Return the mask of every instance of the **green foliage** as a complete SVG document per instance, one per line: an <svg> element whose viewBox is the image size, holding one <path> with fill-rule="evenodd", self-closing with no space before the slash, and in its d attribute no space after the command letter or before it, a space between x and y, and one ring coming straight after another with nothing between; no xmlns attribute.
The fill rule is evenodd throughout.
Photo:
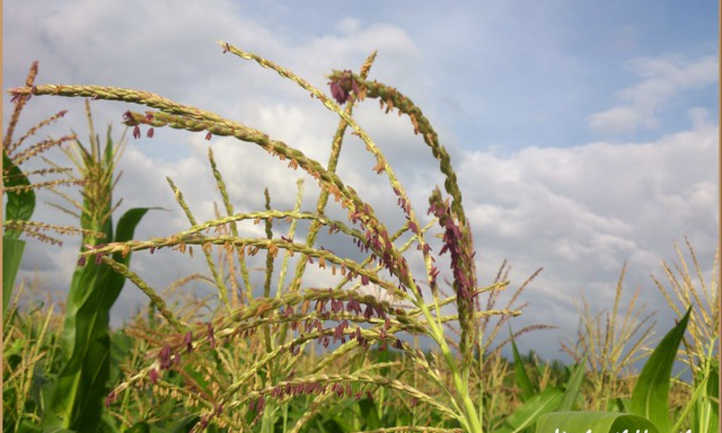
<svg viewBox="0 0 722 433"><path fill-rule="evenodd" d="M107 382L111 374L111 338L109 330L109 312L118 297L126 279L106 264L94 259L83 263L79 263L73 275L67 299L62 343L67 359L52 386L47 390L48 408L43 414L42 424L45 432L66 429L80 432L96 430L101 423L103 404L108 391ZM88 231L103 233L106 242L124 242L132 239L135 229L150 208L133 208L123 214L114 233L111 212L114 162L113 157L115 153L109 125L105 149L101 156L97 137L93 137L93 128L89 105L86 100L86 109L91 133L90 137L91 151L87 150L78 142L84 169L90 182L84 188L81 226ZM126 266L130 264L131 254L113 253L113 260ZM87 246L93 246L97 242L94 236L85 234L81 251Z"/></svg>
<svg viewBox="0 0 722 433"><path fill-rule="evenodd" d="M5 220L17 220L28 221L32 215L34 210L36 201L34 191L30 188L21 190L6 191L7 197L7 201L5 205ZM5 150L3 152L3 170L8 170L7 180L4 187L14 187L29 186L30 183L27 177L12 161ZM5 233L6 238L17 239L22 231L19 230L7 229Z"/></svg>
<svg viewBox="0 0 722 433"><path fill-rule="evenodd" d="M524 361L519 353L512 334L511 338L515 368L514 377L517 386L521 389L523 404L515 409L510 415L506 417L500 427L496 429L494 433L514 433L522 431L530 431L541 416L547 413L562 410L569 410L574 406L579 395L584 376L586 357L575 368L564 388L550 387L540 390L540 384L531 381L524 367ZM527 360L536 371L536 364L531 353Z"/></svg>
<svg viewBox="0 0 722 433"><path fill-rule="evenodd" d="M657 427L660 432L671 432L668 401L669 385L672 367L681 341L685 331L691 310L691 306L684 317L664 338L647 361L636 383L631 399L630 412L647 418Z"/></svg>
<svg viewBox="0 0 722 433"><path fill-rule="evenodd" d="M538 386L533 385L530 379L525 368L524 363L520 355L510 330L510 337L512 340L512 345L514 360L514 367L516 384L521 390L520 398L524 402L530 399L539 392ZM532 368L536 369L536 365L534 363L533 359L530 355L529 360L532 364Z"/></svg>
<svg viewBox="0 0 722 433"><path fill-rule="evenodd" d="M691 310L691 306L681 321L671 330L667 334L654 351L645 364L636 384L628 405L617 399L619 405L629 409L629 413L599 412L553 412L539 419L537 433L548 432L558 427L561 431L578 431L580 428L606 432L637 429L665 433L671 433L675 431L671 424L669 416L670 412L668 404L670 379L671 371L679 345L685 332ZM712 430L700 430L707 432Z"/></svg>
<svg viewBox="0 0 722 433"><path fill-rule="evenodd" d="M3 237L3 314L5 314L15 283L25 245L25 241L18 239L21 231L6 228ZM5 206L5 221L10 220L28 221L32 215L35 207L35 193L31 188L26 190L6 191L7 199ZM30 186L29 180L11 160L3 149L3 169L9 171L4 187Z"/></svg>
<svg viewBox="0 0 722 433"><path fill-rule="evenodd" d="M74 273L66 307L66 318L64 334L64 342L70 356L50 392L50 404L43 423L45 430L50 431L59 426L80 432L94 430L99 422L102 409L102 403L107 393L106 383L110 374L110 339L108 327L110 309L117 298L125 282L125 277L116 273L110 266L90 261L83 266L79 266ZM106 238L117 241L131 240L134 230L149 208L135 208L128 211L121 217L114 238L111 233L111 225L110 220L106 227ZM131 257L129 253L124 259L121 253L115 253L113 259L128 266Z"/></svg>

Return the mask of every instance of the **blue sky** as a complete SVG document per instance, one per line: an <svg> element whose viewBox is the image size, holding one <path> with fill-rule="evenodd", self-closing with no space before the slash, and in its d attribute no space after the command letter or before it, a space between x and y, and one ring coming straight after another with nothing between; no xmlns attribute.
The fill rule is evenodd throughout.
<svg viewBox="0 0 722 433"><path fill-rule="evenodd" d="M440 115L447 118L471 149L495 143L507 153L530 145L567 147L602 138L649 140L665 128L627 128L621 133L588 128L588 115L619 103L618 92L637 80L644 67L634 68L634 59L665 57L674 64L683 65L689 60L714 54L716 22L710 18L715 6L715 2L635 2L613 1L601 3L587 2L549 1L536 3L507 2L481 5L476 2L459 2L442 12L433 8L418 8L414 2L402 2L366 9L362 4L329 3L320 8L294 9L271 15L263 22L280 29L283 37L302 41L325 36L322 30L332 26L338 17L351 16L358 20L358 24L381 22L393 23L404 29L416 44L425 51L423 70L432 75L454 76L453 84L440 84L449 91L440 101L444 110ZM657 115L660 122L670 129L688 126L685 109L691 104L703 106L714 116L716 108L716 94L700 86L670 96ZM564 118L565 128L559 128L558 118ZM288 23L297 18L299 24Z"/></svg>
<svg viewBox="0 0 722 433"><path fill-rule="evenodd" d="M39 60L40 72L36 83L100 84L149 90L180 102L207 109L266 132L325 164L337 118L293 83L255 64L221 52L216 40L224 40L291 69L328 94L325 75L333 69L358 69L370 51L379 50L369 77L393 86L412 99L430 120L452 157L474 233L480 284L491 282L504 259L509 259L511 288L516 290L539 266L545 269L524 290L519 303L528 303L523 316L511 322L515 330L532 323L547 323L560 329L530 333L518 341L523 351L533 349L546 357L566 359L559 351L559 339L574 337L581 292L597 310L610 309L623 262L628 261L623 300L628 301L637 287L649 311L657 311L656 339L672 326L674 317L649 275L666 282L661 262L678 263L674 245L680 245L689 266L693 266L683 239L688 235L709 285L718 234L717 169L717 3L709 1L682 2L455 2L454 8L434 2L316 2L301 8L290 2L207 2L203 6L193 3L80 1L71 5L29 0L3 2L3 88L21 85L31 61ZM208 171L207 146L212 146L237 211L261 210L266 185L278 209L293 207L297 177L305 178L304 209L314 209L318 190L311 178L290 170L252 145L218 137L205 142L203 134L161 129L153 139L130 140L119 169L125 170L114 196L124 198L120 211L136 206L161 205L171 210L150 215L136 233L136 239L170 235L189 226L163 178L170 176L183 191L199 220L211 219L218 196ZM418 215L425 214L429 192L444 181L427 147L413 132L407 118L383 114L374 100L359 106L354 115L390 161L411 196ZM395 228L403 221L398 210L388 206L389 182L370 171L374 163L357 138L348 136L338 171ZM71 237L61 249L30 240L20 276L38 281L63 296L80 243ZM71 129L87 137L82 99L34 97L21 118L19 132L62 108L69 114L47 132L59 137ZM163 287L184 274L209 271L204 262L173 254L134 255L137 272L154 286ZM122 112L144 108L115 102L93 101L97 130L111 122L118 136ZM116 326L148 300L129 282L114 309L111 319ZM77 225L72 218L40 203L33 220ZM327 239L331 248L355 258L355 250L339 240ZM330 282L329 276L316 269L309 278ZM9 115L9 97L3 95L5 125ZM57 202L49 193L40 198ZM328 212L343 217L338 208ZM249 224L247 234L259 229Z"/></svg>

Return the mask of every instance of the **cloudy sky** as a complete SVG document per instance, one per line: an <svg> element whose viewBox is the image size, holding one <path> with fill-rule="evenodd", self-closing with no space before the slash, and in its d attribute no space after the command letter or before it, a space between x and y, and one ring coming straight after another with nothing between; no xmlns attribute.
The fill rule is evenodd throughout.
<svg viewBox="0 0 722 433"><path fill-rule="evenodd" d="M491 283L504 259L509 259L512 292L540 267L544 270L526 287L517 305L527 303L522 316L511 321L514 330L538 322L559 327L527 334L517 341L523 353L532 348L546 358L568 359L559 350L559 342L575 335L581 294L599 311L611 308L622 265L628 262L622 306L637 288L648 312L657 311L656 339L673 326L674 316L649 275L667 283L661 263L679 263L673 245L678 244L699 287L684 239L687 235L702 266L705 283L711 284L718 231L717 172L717 6L715 1L673 2L456 2L453 8L433 2L316 2L300 8L293 2L198 2L82 1L67 3L7 0L3 2L3 89L21 85L32 61L39 60L38 84L96 84L148 90L184 104L203 108L259 130L298 149L325 165L338 118L294 83L239 57L223 53L215 41L224 40L289 68L329 95L326 76L334 69L358 69L372 50L379 50L369 78L394 86L416 103L432 123L452 158L473 230L480 285ZM211 145L237 212L263 209L263 187L269 187L273 208L292 209L299 177L305 180L303 210L314 210L319 189L309 176L293 171L255 145L221 137L204 140L204 134L156 128L154 138L130 139L118 169L124 171L114 195L124 200L114 221L128 208L159 205L169 210L150 212L136 231L135 239L170 235L189 226L164 177L168 176L179 186L199 222L213 218L213 202L221 204L206 156ZM427 198L434 186L444 183L437 163L406 117L384 113L373 99L357 107L353 115L386 156L412 198L417 215L426 223ZM345 182L360 193L393 232L404 222L386 178L371 171L375 162L357 137L347 136L338 171ZM29 240L20 276L64 297L79 247L78 238L68 238L61 248ZM70 112L35 138L58 137L74 129L87 144L87 127L81 98L34 97L21 117L18 134L61 108ZM134 254L133 269L158 290L192 272L209 273L204 260L167 252ZM114 137L120 137L122 112L131 109L142 112L144 106L96 100L91 104L99 132L112 122ZM111 314L116 327L148 301L138 289L128 282ZM77 220L43 203L63 201L43 192L32 220L77 225ZM320 243L346 257L361 258L347 238L325 236ZM331 276L313 267L305 284L330 284ZM262 226L241 225L244 236L263 236ZM3 92L3 125L9 119L9 97ZM422 272L417 254L406 254L415 272ZM333 201L326 212L341 219L345 215ZM189 284L186 289L209 295L208 286ZM260 288L264 273L253 270L253 279ZM48 155L70 166L60 151ZM296 237L302 237L308 226L300 223ZM277 237L288 227L278 226Z"/></svg>

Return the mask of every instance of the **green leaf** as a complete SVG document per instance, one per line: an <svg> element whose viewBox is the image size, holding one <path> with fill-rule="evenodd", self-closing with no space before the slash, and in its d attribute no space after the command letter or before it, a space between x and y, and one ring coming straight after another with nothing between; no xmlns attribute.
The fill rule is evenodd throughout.
<svg viewBox="0 0 722 433"><path fill-rule="evenodd" d="M4 348L3 355L6 359L11 356L20 354L28 343L22 336L18 338L13 340L8 346Z"/></svg>
<svg viewBox="0 0 722 433"><path fill-rule="evenodd" d="M104 412L101 417L98 429L98 433L121 433L121 432L116 425L116 422L113 417L109 412Z"/></svg>
<svg viewBox="0 0 722 433"><path fill-rule="evenodd" d="M536 433L553 433L557 432L576 433L581 433L591 431L594 433L616 433L626 431L633 432L660 433L658 429L648 420L643 417L636 415L611 412L602 412L580 411L578 412L568 411L548 413L540 416L536 428Z"/></svg>
<svg viewBox="0 0 722 433"><path fill-rule="evenodd" d="M619 412L624 412L622 413L630 412L629 408L631 403L630 399L615 398L614 401L616 407Z"/></svg>
<svg viewBox="0 0 722 433"><path fill-rule="evenodd" d="M692 431L699 432L718 432L719 412L718 404L709 397L717 397L718 391L718 383L719 377L717 371L716 358L713 363L706 359L703 364L704 368L698 372L694 380L694 390L689 401L682 411L672 430L678 430L690 409L693 408L691 413L692 423ZM707 361L711 364L706 365Z"/></svg>
<svg viewBox="0 0 722 433"><path fill-rule="evenodd" d="M375 404L373 400L372 400L367 397L362 398L364 399L359 400L358 404L361 410L362 417L365 421L365 425L363 430L374 430L382 427L381 423L378 416L378 411Z"/></svg>
<svg viewBox="0 0 722 433"><path fill-rule="evenodd" d="M521 389L521 393L520 397L523 402L527 401L539 391L533 385L525 369L524 364L519 353L510 328L509 330L512 344L514 360L515 380L517 386Z"/></svg>
<svg viewBox="0 0 722 433"><path fill-rule="evenodd" d="M22 230L6 228L3 235L3 314L5 314L12 293L24 250L25 242L18 239ZM6 191L7 201L5 205L5 220L17 220L28 221L32 215L35 207L36 198L33 189L18 191ZM5 187L24 186L30 185L28 178L12 161L3 149L3 169L9 173L3 176Z"/></svg>
<svg viewBox="0 0 722 433"><path fill-rule="evenodd" d="M52 428L50 429L43 429L43 433L79 433L75 430L68 429L62 428Z"/></svg>
<svg viewBox="0 0 722 433"><path fill-rule="evenodd" d="M6 234L3 238L3 287L3 315L5 315L11 296L19 269L25 245L25 241L11 237Z"/></svg>
<svg viewBox="0 0 722 433"><path fill-rule="evenodd" d="M493 433L516 433L533 426L536 421L541 415L558 409L563 399L563 394L559 389L553 388L547 388L540 394L534 396L517 409L510 415L506 418L502 426L498 429Z"/></svg>
<svg viewBox="0 0 722 433"><path fill-rule="evenodd" d="M101 308L108 311L117 299L124 284L126 279L123 275L116 273L110 266L103 265L100 274L99 283L102 288L103 294ZM134 208L125 212L119 221L113 242L124 242L132 239L135 229L145 214L151 209L158 209L149 207L147 208ZM113 253L113 259L118 262L123 264L128 267L133 253L128 253L125 259L120 252Z"/></svg>
<svg viewBox="0 0 722 433"><path fill-rule="evenodd" d="M332 418L328 418L320 424L322 427L324 432L332 433L349 431L348 430L344 430L342 426L338 423L336 419Z"/></svg>
<svg viewBox="0 0 722 433"><path fill-rule="evenodd" d="M30 189L19 191L6 191L7 197L5 220L19 220L28 221L32 215L35 207L36 200L34 191ZM3 176L4 182L6 187L25 186L30 185L28 178L24 174L12 161L3 150L3 170L8 170L7 176ZM17 230L6 230L4 236L8 238L17 239L22 231Z"/></svg>
<svg viewBox="0 0 722 433"><path fill-rule="evenodd" d="M111 364L109 376L109 383L114 383L121 378L122 373L120 366L123 362L130 358L132 352L133 344L133 339L123 332L119 330L111 334Z"/></svg>
<svg viewBox="0 0 722 433"><path fill-rule="evenodd" d="M710 373L707 390L707 395L713 397L718 400L719 396L719 359L714 359L711 365L710 369Z"/></svg>
<svg viewBox="0 0 722 433"><path fill-rule="evenodd" d="M125 282L125 277L116 273L108 266L90 259L85 265L77 268L74 274L66 307L66 316L64 334L65 349L72 354L58 377L51 396L50 409L43 422L47 428L59 426L76 429L80 431L94 431L97 427L102 409L102 405L107 393L106 384L110 374L110 358L109 313ZM151 208L135 208L126 212L120 219L114 240L109 233L113 224L109 217L104 227L108 241L126 241L132 238L135 228L145 214ZM130 253L124 259L121 253L115 253L112 258L128 266L130 261Z"/></svg>
<svg viewBox="0 0 722 433"><path fill-rule="evenodd" d="M587 358L586 353L581 362L576 367L567 384L566 391L561 404L558 410L565 411L572 410L579 394L579 391L584 378L585 368Z"/></svg>
<svg viewBox="0 0 722 433"><path fill-rule="evenodd" d="M111 125L108 125L106 136L106 145L104 151L103 159L106 167L110 167L113 161L114 152L113 149L113 141L111 135Z"/></svg>
<svg viewBox="0 0 722 433"><path fill-rule="evenodd" d="M41 431L40 427L37 425L27 420L22 420L17 430L16 429L16 433L40 433Z"/></svg>
<svg viewBox="0 0 722 433"><path fill-rule="evenodd" d="M188 433L193 427L200 419L200 417L196 415L189 415L179 421L170 429L170 433Z"/></svg>
<svg viewBox="0 0 722 433"><path fill-rule="evenodd" d="M634 388L630 406L630 412L648 419L656 426L659 431L664 433L669 432L672 426L669 415L668 396L671 371L681 341L687 326L692 306L690 306L682 319L662 340L645 364Z"/></svg>
<svg viewBox="0 0 722 433"><path fill-rule="evenodd" d="M150 431L150 425L146 422L142 421L144 422L139 422L135 424L127 430L126 429L124 433L149 433Z"/></svg>

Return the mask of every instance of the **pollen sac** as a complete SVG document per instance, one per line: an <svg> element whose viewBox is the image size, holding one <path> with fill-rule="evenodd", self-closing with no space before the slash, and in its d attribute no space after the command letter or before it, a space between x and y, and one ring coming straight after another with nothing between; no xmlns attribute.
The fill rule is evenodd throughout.
<svg viewBox="0 0 722 433"><path fill-rule="evenodd" d="M208 333L208 337L209 343L211 348L214 349L216 344L214 336L214 332L211 323L207 324Z"/></svg>
<svg viewBox="0 0 722 433"><path fill-rule="evenodd" d="M156 384L159 377L159 375L156 369L154 368L150 370L149 375L150 378L153 384Z"/></svg>
<svg viewBox="0 0 722 433"><path fill-rule="evenodd" d="M336 101L340 104L345 103L349 95L347 91L342 87L338 81L332 81L330 85L332 95Z"/></svg>
<svg viewBox="0 0 722 433"><path fill-rule="evenodd" d="M367 304L367 306L364 312L364 316L366 320L369 320L373 313L373 309L371 304Z"/></svg>
<svg viewBox="0 0 722 433"><path fill-rule="evenodd" d="M116 400L116 395L115 391L111 391L110 395L109 393L105 400L105 407L108 408L109 408L112 403Z"/></svg>
<svg viewBox="0 0 722 433"><path fill-rule="evenodd" d="M331 300L332 308L332 312L334 313L338 313L343 311L343 301L334 299Z"/></svg>
<svg viewBox="0 0 722 433"><path fill-rule="evenodd" d="M319 314L323 314L325 311L325 306L326 300L324 299L318 299L316 302L316 310Z"/></svg>
<svg viewBox="0 0 722 433"><path fill-rule="evenodd" d="M187 348L187 352L189 353L191 352L193 348L192 343L192 332L190 331L188 332L187 332L184 338L184 344L185 344Z"/></svg>
<svg viewBox="0 0 722 433"><path fill-rule="evenodd" d="M419 230L418 231L418 227L414 222L409 220L408 224L409 226L409 228L413 233L418 234Z"/></svg>
<svg viewBox="0 0 722 433"><path fill-rule="evenodd" d="M382 319L386 319L386 315L384 310L383 309L380 305L374 305L374 308L377 314L377 318L378 317Z"/></svg>
<svg viewBox="0 0 722 433"><path fill-rule="evenodd" d="M165 345L159 354L160 364L160 368L163 370L170 368L171 364L171 349L169 345Z"/></svg>
<svg viewBox="0 0 722 433"><path fill-rule="evenodd" d="M346 310L349 312L352 312L359 315L361 314L361 309L360 305L358 301L354 299L352 299L347 302Z"/></svg>

